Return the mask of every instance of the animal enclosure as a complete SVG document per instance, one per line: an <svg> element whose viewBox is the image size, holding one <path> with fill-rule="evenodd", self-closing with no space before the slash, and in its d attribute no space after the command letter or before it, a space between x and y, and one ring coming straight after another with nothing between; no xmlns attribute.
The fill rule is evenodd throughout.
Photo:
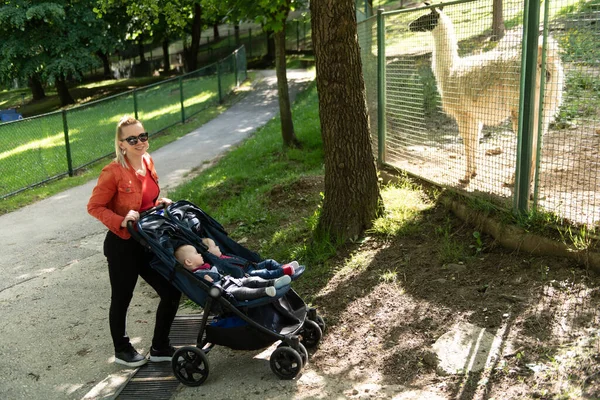
<svg viewBox="0 0 600 400"><path fill-rule="evenodd" d="M532 205L571 224L593 226L600 222L600 177L598 152L600 144L600 69L596 66L600 57L600 33L596 24L600 16L600 1L549 0L540 6L539 40L534 32L538 48L536 81L522 77L524 6L523 0L505 0L502 7L504 34L499 41L492 34L493 0L477 0L447 3L443 8L426 7L382 13L359 23L359 35L374 149L379 160L436 184L461 190L507 208L513 208L515 189L514 173L527 161L532 167ZM527 117L532 119L532 156L527 156L519 121L525 118L521 109L521 80L537 96ZM522 170L517 172L517 179L528 179ZM518 163L520 155L525 161Z"/></svg>

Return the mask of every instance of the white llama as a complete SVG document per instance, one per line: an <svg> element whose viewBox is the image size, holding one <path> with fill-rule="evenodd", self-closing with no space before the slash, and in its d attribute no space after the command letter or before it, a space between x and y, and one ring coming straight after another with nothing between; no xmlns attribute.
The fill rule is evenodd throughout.
<svg viewBox="0 0 600 400"><path fill-rule="evenodd" d="M461 58L458 54L458 45L454 27L450 19L439 9L432 8L430 13L422 16L409 24L409 29L414 32L431 32L434 39L434 48L432 56L432 67L442 101L442 110L455 119L464 145L466 157L466 173L460 182L467 184L476 174L476 157L478 150L479 138L483 125L499 125L509 117L512 119L513 131L517 134L519 105L519 90L521 63L521 53L517 49L494 50L477 55ZM545 92L543 106L542 134L546 132L561 103L564 75L557 42L548 37L546 47ZM538 64L535 104L539 104L539 93L543 38L539 37ZM536 158L537 134L534 134L533 153L530 181L533 176ZM534 128L538 126L538 112L534 117Z"/></svg>

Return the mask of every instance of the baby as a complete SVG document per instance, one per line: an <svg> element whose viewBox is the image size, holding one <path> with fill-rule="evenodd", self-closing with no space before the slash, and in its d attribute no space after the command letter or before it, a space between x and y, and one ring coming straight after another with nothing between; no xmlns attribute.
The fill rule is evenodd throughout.
<svg viewBox="0 0 600 400"><path fill-rule="evenodd" d="M203 244L208 247L208 251L212 254L234 265L237 265L243 268L245 273L251 276L255 276L267 279L272 279L284 276L285 275L293 275L299 266L298 261L292 261L289 263L283 265L271 259L267 259L257 263L253 263L239 257L222 254L221 250L211 238L205 238L201 240Z"/></svg>
<svg viewBox="0 0 600 400"><path fill-rule="evenodd" d="M178 262L188 270L208 281L212 283L218 284L225 290L238 300L252 300L266 296L273 297L276 295L276 290L283 287L291 282L290 276L286 275L280 277L276 279L265 279L258 277L235 278L228 276L223 276L218 272L217 268L205 262L201 254L197 252L196 248L190 245L181 245L175 251L175 256Z"/></svg>

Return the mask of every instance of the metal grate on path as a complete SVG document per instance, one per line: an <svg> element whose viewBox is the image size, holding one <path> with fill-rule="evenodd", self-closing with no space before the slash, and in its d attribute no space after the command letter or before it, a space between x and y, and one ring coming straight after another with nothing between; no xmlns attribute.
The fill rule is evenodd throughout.
<svg viewBox="0 0 600 400"><path fill-rule="evenodd" d="M149 362L137 370L117 396L116 400L132 400L136 399L153 400L166 400L170 399L180 383L173 374L170 362L151 363ZM171 328L170 336L171 344L176 347L196 344L198 334L202 317L202 313L195 315L177 315Z"/></svg>

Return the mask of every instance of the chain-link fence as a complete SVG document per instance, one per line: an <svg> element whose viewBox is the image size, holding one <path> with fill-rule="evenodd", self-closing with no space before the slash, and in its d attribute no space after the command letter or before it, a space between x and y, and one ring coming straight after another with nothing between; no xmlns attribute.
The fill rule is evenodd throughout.
<svg viewBox="0 0 600 400"><path fill-rule="evenodd" d="M216 105L247 77L245 47L242 46L232 54L218 62L188 74L70 109L7 123L0 125L0 198L4 198L28 188L61 176L73 175L75 171L114 153L113 139L117 122L125 114L134 115L143 122L144 126L151 135L185 120L207 108Z"/></svg>
<svg viewBox="0 0 600 400"><path fill-rule="evenodd" d="M429 7L383 12L360 23L358 30L373 134L379 137L378 159L438 185L454 188L481 197L502 207L517 208L521 197L533 195L533 205L573 224L595 225L600 220L598 150L600 144L599 113L600 71L596 65L600 55L597 21L600 11L600 1L546 0L539 8L521 0L506 0L495 10L493 0L447 2L442 9ZM533 182L529 190L529 168ZM526 25L532 34L523 35ZM378 25L381 39L375 38ZM494 34L503 37L497 41Z"/></svg>

